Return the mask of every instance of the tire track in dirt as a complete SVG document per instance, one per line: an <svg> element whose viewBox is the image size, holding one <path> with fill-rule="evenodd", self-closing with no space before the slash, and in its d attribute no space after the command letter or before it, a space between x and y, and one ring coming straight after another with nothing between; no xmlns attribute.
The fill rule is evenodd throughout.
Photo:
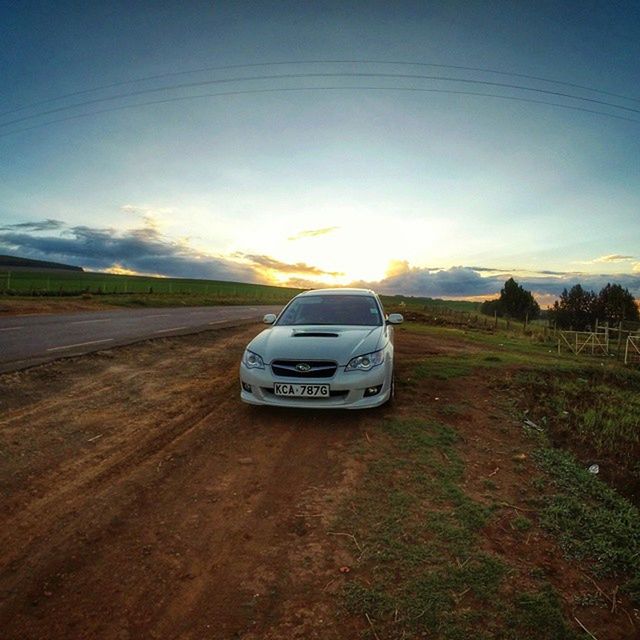
<svg viewBox="0 0 640 640"><path fill-rule="evenodd" d="M505 558L512 568L503 588L515 593L534 586L531 570L542 566L571 614L571 596L590 585L578 567L564 559L556 541L534 526L526 536L511 526L516 513L535 495L528 481L535 471L529 460L514 462L514 453L530 453L532 445L502 405L491 376L482 372L449 380L413 379L415 366L426 356L473 352L479 347L461 340L397 332L399 396L394 408L362 413L270 410L244 406L238 400L236 368L246 341L259 329L255 327L149 342L0 377L0 408L10 420L0 425L0 637L4 640L78 639L129 640L143 639L218 640L336 639L357 637L368 628L366 620L340 613L337 594L348 577L338 571L343 564L357 568L357 551L349 539L330 535L338 507L353 493L368 458L375 456L379 425L385 417L435 419L452 427L460 437L459 453L465 464L464 490L478 503L505 502L482 531L482 548ZM580 618L601 637L630 638L627 619L597 609Z"/></svg>
<svg viewBox="0 0 640 640"><path fill-rule="evenodd" d="M0 538L0 547L10 550L3 558L3 564L13 568L22 567L38 567L38 572L30 571L28 579L42 582L50 575L55 575L64 548L78 544L78 540L88 536L83 531L97 532L106 526L114 511L125 510L135 497L137 487L151 476L153 481L162 483L162 475L154 479L152 469L160 470L159 458L167 448L173 445L192 430L196 429L208 418L225 411L224 403L213 409L208 403L176 421L170 422L158 433L154 433L125 452L117 452L94 465L84 457L72 462L48 480L52 487L43 496L32 501L13 518L4 522L3 529L8 534ZM25 593L25 582L20 580L20 571L16 580L9 580L6 586L10 593ZM24 537L17 544L13 536L15 531L24 532ZM225 390L230 401L233 385L229 382ZM0 612L0 624L5 620Z"/></svg>
<svg viewBox="0 0 640 640"><path fill-rule="evenodd" d="M297 570L289 562L292 546L305 545L305 531L299 527L299 517L309 493L320 494L343 481L339 452L359 434L359 416L312 415L305 412L262 411L239 405L235 368L250 331L228 331L221 339L204 336L180 339L181 349L173 349L174 340L146 355L142 346L120 349L112 360L88 359L83 366L92 373L90 411L73 411L79 389L73 388L67 400L56 400L54 412L41 405L28 414L34 437L56 427L61 415L75 423L79 432L98 415L112 426L94 448L81 443L74 455L41 466L42 477L30 477L26 487L12 487L13 510L2 521L0 585L0 623L4 638L173 638L227 637L269 625L287 591L301 588L294 578ZM163 395L154 411L148 412L153 402L131 398L142 391ZM82 384L83 372L64 362L72 384ZM39 396L34 402L47 404L47 393L28 389L24 396ZM322 550L320 564L334 569L330 550ZM100 383L117 393L100 399ZM117 384L113 376L122 376L133 389ZM27 442L24 447L38 447L42 442Z"/></svg>

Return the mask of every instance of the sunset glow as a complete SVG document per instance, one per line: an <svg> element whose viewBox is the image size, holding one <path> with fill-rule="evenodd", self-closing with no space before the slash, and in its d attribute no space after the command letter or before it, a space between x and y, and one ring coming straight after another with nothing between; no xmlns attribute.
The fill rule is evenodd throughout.
<svg viewBox="0 0 640 640"><path fill-rule="evenodd" d="M576 281L597 289L613 278L640 295L640 156L633 98L640 83L639 68L618 61L640 59L640 37L592 39L605 17L594 11L586 22L560 21L549 13L515 5L505 9L464 7L467 24L484 24L486 36L459 23L460 11L446 6L415 11L377 7L351 16L299 5L292 23L264 8L236 22L243 9L229 6L202 15L187 7L168 8L162 15L142 6L133 9L128 25L112 25L98 4L81 15L12 14L0 26L3 35L5 116L0 117L0 253L74 264L90 270L309 286L362 284L389 293L473 299L494 296L507 276L516 275L542 300L552 299ZM388 25L382 42L371 48L370 21ZM99 25L105 53L96 59L94 31L85 25ZM42 59L42 50L59 52L64 64ZM159 51L154 29L164 32L168 41ZM191 35L190 47L176 46L183 32ZM620 21L621 34L633 21Z"/></svg>

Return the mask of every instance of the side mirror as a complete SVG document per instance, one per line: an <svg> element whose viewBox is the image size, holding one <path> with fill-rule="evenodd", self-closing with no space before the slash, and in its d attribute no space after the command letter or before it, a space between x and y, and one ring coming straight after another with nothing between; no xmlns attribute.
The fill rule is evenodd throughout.
<svg viewBox="0 0 640 640"><path fill-rule="evenodd" d="M266 324L270 324L268 325L274 324L277 318L276 314L268 313L270 314L266 314L263 318L263 322Z"/></svg>
<svg viewBox="0 0 640 640"><path fill-rule="evenodd" d="M388 324L401 324L404 320L403 315L398 313L393 313L389 315L387 320Z"/></svg>

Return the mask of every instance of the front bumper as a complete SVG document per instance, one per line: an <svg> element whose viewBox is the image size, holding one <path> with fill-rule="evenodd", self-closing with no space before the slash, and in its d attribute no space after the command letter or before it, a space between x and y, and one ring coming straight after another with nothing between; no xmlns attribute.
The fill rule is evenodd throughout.
<svg viewBox="0 0 640 640"><path fill-rule="evenodd" d="M263 369L249 369L242 363L240 367L240 378L241 400L247 404L297 408L330 409L363 409L377 407L388 401L391 393L392 364L387 361L369 371L354 371L346 372L343 367L339 367L335 375L331 378L304 379L275 376L268 365ZM274 383L290 383L329 384L332 396L328 398L301 398L276 396L273 392ZM365 397L366 388L382 385L380 391L374 396ZM243 388L243 383L252 387L250 392Z"/></svg>

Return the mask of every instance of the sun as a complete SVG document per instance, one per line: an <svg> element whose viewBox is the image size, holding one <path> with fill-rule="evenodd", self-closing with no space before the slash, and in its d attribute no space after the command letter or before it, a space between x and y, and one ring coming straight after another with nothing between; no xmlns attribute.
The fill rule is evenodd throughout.
<svg viewBox="0 0 640 640"><path fill-rule="evenodd" d="M252 230L252 246L237 249L243 254L266 256L279 264L274 268L260 268L261 275L268 281L281 285L295 283L311 286L342 286L364 283L373 285L387 277L401 274L409 270L410 266L422 266L445 262L454 245L460 241L450 221L429 216L408 221L380 215L362 215L344 222L335 217L321 218L322 226L302 228L299 223L263 226Z"/></svg>

